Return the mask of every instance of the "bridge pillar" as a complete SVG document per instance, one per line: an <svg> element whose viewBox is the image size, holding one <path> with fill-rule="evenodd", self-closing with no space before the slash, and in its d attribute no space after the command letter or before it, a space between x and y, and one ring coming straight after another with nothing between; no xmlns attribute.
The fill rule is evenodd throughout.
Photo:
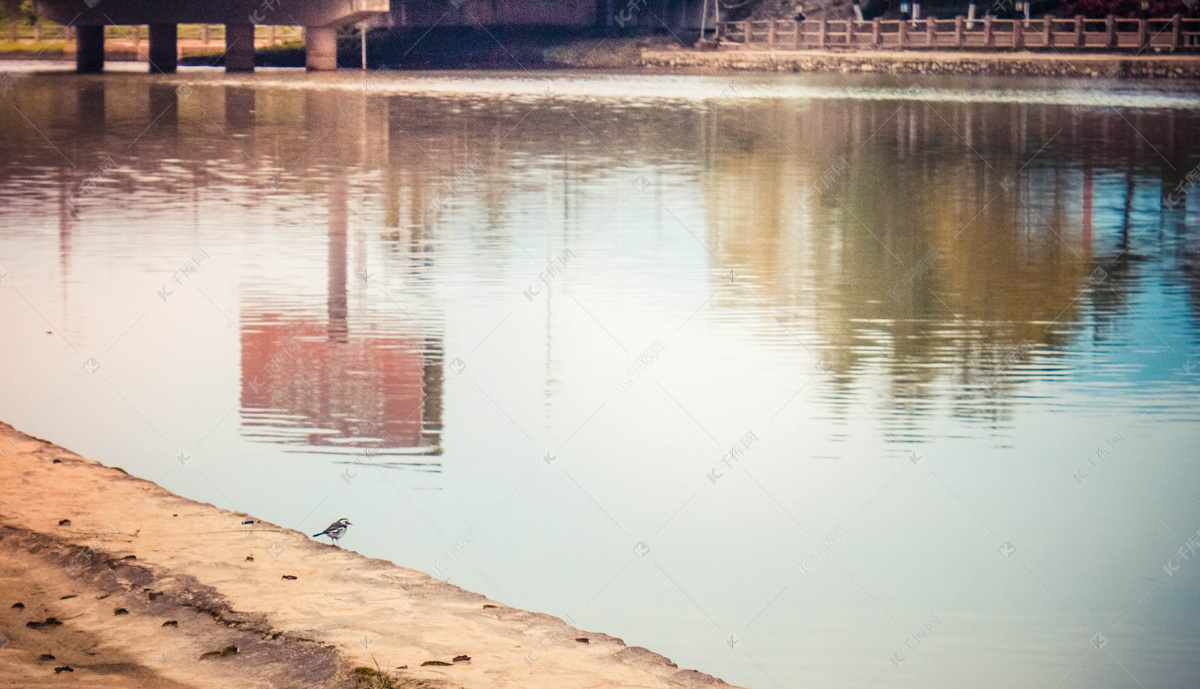
<svg viewBox="0 0 1200 689"><path fill-rule="evenodd" d="M77 59L77 73L99 73L103 71L105 58L104 45L104 25L82 25L76 27Z"/></svg>
<svg viewBox="0 0 1200 689"><path fill-rule="evenodd" d="M337 69L337 29L332 27L305 27L306 65L309 71L324 71Z"/></svg>
<svg viewBox="0 0 1200 689"><path fill-rule="evenodd" d="M149 25L149 68L151 73L176 73L178 60L177 35L177 25L173 23L157 23Z"/></svg>
<svg viewBox="0 0 1200 689"><path fill-rule="evenodd" d="M225 39L226 43L225 62L226 72L254 72L254 38L254 24L225 24Z"/></svg>

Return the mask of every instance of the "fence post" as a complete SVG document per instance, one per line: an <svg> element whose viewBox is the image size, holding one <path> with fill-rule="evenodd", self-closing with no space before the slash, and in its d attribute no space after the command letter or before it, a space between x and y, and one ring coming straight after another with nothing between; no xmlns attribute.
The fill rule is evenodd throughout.
<svg viewBox="0 0 1200 689"><path fill-rule="evenodd" d="M1144 18L1138 18L1138 35L1137 39L1139 48L1145 48L1147 45L1149 40L1148 27L1148 20Z"/></svg>
<svg viewBox="0 0 1200 689"><path fill-rule="evenodd" d="M1105 46L1109 48L1113 48L1117 47L1117 36L1115 28L1115 17L1110 14L1105 18L1106 25L1105 42Z"/></svg>
<svg viewBox="0 0 1200 689"><path fill-rule="evenodd" d="M1043 17L1043 47L1053 47L1053 20L1047 15Z"/></svg>
<svg viewBox="0 0 1200 689"><path fill-rule="evenodd" d="M1024 47L1024 39L1023 30L1024 28L1023 21L1019 19L1013 19L1013 33L1012 40L1014 48L1020 48Z"/></svg>
<svg viewBox="0 0 1200 689"><path fill-rule="evenodd" d="M768 45L770 49L774 49L776 44L776 19L771 19L769 24L768 33Z"/></svg>
<svg viewBox="0 0 1200 689"><path fill-rule="evenodd" d="M989 48L994 46L994 35L992 21L992 17L989 15L984 17L984 45Z"/></svg>
<svg viewBox="0 0 1200 689"><path fill-rule="evenodd" d="M1081 48L1085 46L1083 18L1080 14L1074 17L1074 47Z"/></svg>
<svg viewBox="0 0 1200 689"><path fill-rule="evenodd" d="M854 28L855 20L847 18L846 21L846 44L847 48L852 47L854 40Z"/></svg>
<svg viewBox="0 0 1200 689"><path fill-rule="evenodd" d="M826 46L826 42L828 26L826 17L821 17L819 21L818 30L819 30L818 39L818 48L823 50Z"/></svg>
<svg viewBox="0 0 1200 689"><path fill-rule="evenodd" d="M1181 22L1180 15L1176 14L1171 20L1172 26L1171 52L1174 52L1177 48L1181 46Z"/></svg>
<svg viewBox="0 0 1200 689"><path fill-rule="evenodd" d="M881 21L879 17L875 17L872 21L872 45L878 47L881 43Z"/></svg>
<svg viewBox="0 0 1200 689"><path fill-rule="evenodd" d="M907 31L908 25L907 21L903 19L899 21L898 28L898 47L902 49L907 46Z"/></svg>
<svg viewBox="0 0 1200 689"><path fill-rule="evenodd" d="M202 44L206 46L210 43L210 28L208 24L202 24L200 27L200 36Z"/></svg>
<svg viewBox="0 0 1200 689"><path fill-rule="evenodd" d="M955 28L954 39L956 47L961 48L964 46L964 36L963 32L964 28L964 19L961 15L955 16Z"/></svg>
<svg viewBox="0 0 1200 689"><path fill-rule="evenodd" d="M936 47L936 28L935 19L932 15L926 18L926 45L930 47Z"/></svg>
<svg viewBox="0 0 1200 689"><path fill-rule="evenodd" d="M801 24L798 22L794 22L794 49L798 50L801 49L802 45Z"/></svg>

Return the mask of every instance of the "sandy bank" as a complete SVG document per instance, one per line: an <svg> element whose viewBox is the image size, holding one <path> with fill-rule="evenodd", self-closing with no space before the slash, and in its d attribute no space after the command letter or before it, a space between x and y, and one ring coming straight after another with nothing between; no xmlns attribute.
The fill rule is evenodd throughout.
<svg viewBox="0 0 1200 689"><path fill-rule="evenodd" d="M56 686L111 687L372 687L633 687L650 689L729 686L709 676L680 668L661 656L606 635L581 631L554 617L511 608L413 570L320 543L302 534L174 495L151 482L134 477L0 425L0 635L0 687Z"/></svg>
<svg viewBox="0 0 1200 689"><path fill-rule="evenodd" d="M1200 78L1200 55L1067 54L1026 52L908 51L864 51L778 50L774 51L740 50L700 51L642 49L642 66L656 68L694 68L797 72L940 74L1003 76L1035 76L1077 78L1097 77L1108 79L1131 78Z"/></svg>

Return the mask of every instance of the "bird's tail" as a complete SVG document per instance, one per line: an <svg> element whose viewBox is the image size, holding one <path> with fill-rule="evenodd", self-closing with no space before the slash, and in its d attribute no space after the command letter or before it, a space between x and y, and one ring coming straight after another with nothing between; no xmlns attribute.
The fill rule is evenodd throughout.
<svg viewBox="0 0 1200 689"><path fill-rule="evenodd" d="M320 537L318 536L324 535L325 532L321 532L317 534L315 534L311 537Z"/></svg>

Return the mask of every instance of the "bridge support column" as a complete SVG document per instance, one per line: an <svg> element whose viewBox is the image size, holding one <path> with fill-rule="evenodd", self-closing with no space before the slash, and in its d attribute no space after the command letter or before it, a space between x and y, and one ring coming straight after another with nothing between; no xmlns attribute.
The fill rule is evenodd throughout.
<svg viewBox="0 0 1200 689"><path fill-rule="evenodd" d="M177 25L172 23L149 24L149 54L150 72L167 74L176 72L178 61L177 34Z"/></svg>
<svg viewBox="0 0 1200 689"><path fill-rule="evenodd" d="M226 72L254 72L255 27L251 24L225 24L225 39L226 43L225 62Z"/></svg>
<svg viewBox="0 0 1200 689"><path fill-rule="evenodd" d="M77 59L77 73L99 73L103 71L105 58L104 45L104 25L83 25L76 27Z"/></svg>
<svg viewBox="0 0 1200 689"><path fill-rule="evenodd" d="M337 29L332 27L305 27L306 65L308 70L320 71L337 70Z"/></svg>

